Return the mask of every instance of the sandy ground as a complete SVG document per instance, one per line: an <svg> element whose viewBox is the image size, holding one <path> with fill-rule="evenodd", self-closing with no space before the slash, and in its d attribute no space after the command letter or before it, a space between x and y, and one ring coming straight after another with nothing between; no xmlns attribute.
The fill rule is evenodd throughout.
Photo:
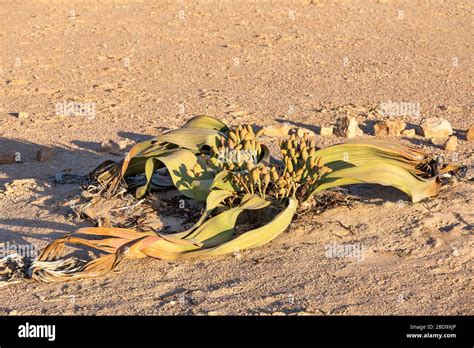
<svg viewBox="0 0 474 348"><path fill-rule="evenodd" d="M120 156L99 153L100 142L109 139L139 141L159 133L163 128L177 128L193 115L206 113L217 116L230 124L249 123L268 125L282 120L315 130L334 121L337 110L363 110L357 116L370 138L373 121L362 112L386 101L420 103L421 116L401 117L411 125L417 125L422 117L435 116L448 118L460 140L457 152L449 153L422 137L400 139L465 164L473 171L473 143L466 142L463 130L474 122L472 110L473 72L472 68L473 6L469 1L311 1L140 1L136 0L84 1L0 1L2 98L0 109L0 152L20 152L23 163L0 166L0 185L21 179L13 193L0 194L0 242L23 244L32 243L40 249L53 239L90 223L69 219L66 202L80 192L78 185L53 185L47 178L65 169L83 175L106 159L120 160ZM59 284L25 282L0 289L0 314L99 314L317 314L474 314L472 277L473 185L462 181L442 190L437 198L411 205L399 191L358 185L349 191L361 199L350 207L342 206L296 220L282 236L264 247L221 258L176 263L151 259L124 262L118 272L99 279ZM96 117L56 115L56 104L66 102L95 103ZM354 246L364 257L327 258L327 247L332 244ZM55 159L37 163L35 154L40 145L54 145L60 149ZM319 147L343 141L340 137L318 138ZM30 117L20 120L15 114L26 111Z"/></svg>

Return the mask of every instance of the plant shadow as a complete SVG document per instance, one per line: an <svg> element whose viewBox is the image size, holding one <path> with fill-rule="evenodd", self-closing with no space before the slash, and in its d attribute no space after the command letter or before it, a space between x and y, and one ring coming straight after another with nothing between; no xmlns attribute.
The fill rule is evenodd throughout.
<svg viewBox="0 0 474 348"><path fill-rule="evenodd" d="M20 153L20 162L0 165L0 190L5 191L0 196L0 206L10 204L18 205L18 212L1 208L0 231L0 243L5 243L26 245L30 239L35 240L34 244L43 241L48 242L75 230L79 227L91 226L87 221L73 221L65 219L71 211L66 202L81 192L79 184L59 184L54 181L55 175L64 171L74 174L83 175L88 173L109 157L107 154L99 155L92 149L77 148L70 146L53 146L55 150L55 155L52 159L45 161L36 161L36 152L43 146L33 142L15 139L0 138L0 153ZM21 207L29 208L29 212ZM37 215L37 219L29 217Z"/></svg>

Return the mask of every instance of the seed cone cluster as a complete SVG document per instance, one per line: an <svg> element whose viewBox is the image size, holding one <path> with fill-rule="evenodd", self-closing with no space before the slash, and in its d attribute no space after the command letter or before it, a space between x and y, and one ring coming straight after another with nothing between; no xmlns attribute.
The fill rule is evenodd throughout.
<svg viewBox="0 0 474 348"><path fill-rule="evenodd" d="M247 166L251 163L255 165L262 152L262 148L261 144L256 138L261 135L261 131L255 133L250 125L246 124L230 129L226 137L222 135L216 140L216 144L211 146L210 155L211 155L210 164L218 171L224 170L239 171L247 169Z"/></svg>
<svg viewBox="0 0 474 348"><path fill-rule="evenodd" d="M309 139L307 132L301 137L294 134L287 140L283 140L280 144L280 150L283 157L283 167L278 167L256 166L251 163L246 163L244 171L234 175L234 183L244 191L251 194L257 193L264 198L268 194L279 200L289 197L295 197L302 200L310 194L316 188L317 182L322 176L331 172L332 170L322 164L322 159L316 155L316 148L314 139Z"/></svg>
<svg viewBox="0 0 474 348"><path fill-rule="evenodd" d="M317 180L326 174L330 173L333 171L322 164L322 159L315 154L317 150L314 139L310 139L306 132L303 136L291 135L290 139L283 140L280 144L280 151L283 157L284 169L281 178L275 181L275 185L279 188L278 195L282 194L285 196L293 195L300 199L316 188Z"/></svg>

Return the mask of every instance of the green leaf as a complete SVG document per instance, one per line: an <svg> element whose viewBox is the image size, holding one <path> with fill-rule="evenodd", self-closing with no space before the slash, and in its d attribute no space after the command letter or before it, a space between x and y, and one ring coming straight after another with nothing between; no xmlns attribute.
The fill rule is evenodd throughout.
<svg viewBox="0 0 474 348"><path fill-rule="evenodd" d="M176 145L182 148L191 150L197 152L201 149L204 145L211 146L215 145L216 141L220 135L224 134L218 131L218 130L202 128L195 128L188 127L184 128L181 128L167 132L157 136L154 140L160 142L165 142Z"/></svg>
<svg viewBox="0 0 474 348"><path fill-rule="evenodd" d="M269 242L279 235L289 226L296 211L298 205L296 200L290 198L288 202L288 206L267 224L261 227L245 232L233 239L224 243L208 249L203 249L185 253L182 257L204 257L217 256L227 254L240 250L254 248ZM253 205L254 201L250 204Z"/></svg>
<svg viewBox="0 0 474 348"><path fill-rule="evenodd" d="M317 192L334 187L360 183L377 184L395 187L408 195L414 203L426 198L436 195L441 185L439 181L436 177L425 179L418 177L405 168L384 160L374 160L369 163L363 165L337 170L323 177L318 183L319 185L315 191Z"/></svg>
<svg viewBox="0 0 474 348"><path fill-rule="evenodd" d="M149 186L150 181L152 177L156 160L164 164L168 170L174 185L184 196L191 198L195 198L195 197L192 187L192 183L195 179L190 174L190 170L193 168L197 161L196 156L190 151L183 149L173 149L156 157L150 158L146 161L145 171L147 182L144 186L139 187L136 192L136 196L139 198L145 194Z"/></svg>
<svg viewBox="0 0 474 348"><path fill-rule="evenodd" d="M192 227L185 231L177 234L176 235L183 238L187 236L194 230L202 224L212 211L220 205L221 205L224 200L229 197L233 195L233 193L225 190L213 190L209 192L209 193L206 199L206 206L204 211L200 218Z"/></svg>
<svg viewBox="0 0 474 348"><path fill-rule="evenodd" d="M191 118L183 127L184 128L204 128L217 130L223 133L228 133L229 129L226 125L226 124L214 117L206 115L202 115Z"/></svg>

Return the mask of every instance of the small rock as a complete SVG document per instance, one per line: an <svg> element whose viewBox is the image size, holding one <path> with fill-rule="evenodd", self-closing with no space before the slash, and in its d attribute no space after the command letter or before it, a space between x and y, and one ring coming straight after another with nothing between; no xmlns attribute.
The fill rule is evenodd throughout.
<svg viewBox="0 0 474 348"><path fill-rule="evenodd" d="M234 117L242 117L249 116L250 114L250 112L243 110L237 110L235 111L230 111L229 114Z"/></svg>
<svg viewBox="0 0 474 348"><path fill-rule="evenodd" d="M19 162L17 155L18 154L11 152L13 153L10 153L0 154L0 164L10 164Z"/></svg>
<svg viewBox="0 0 474 348"><path fill-rule="evenodd" d="M379 122L374 125L374 135L377 136L384 136L388 135L389 131L388 126L386 123L387 122Z"/></svg>
<svg viewBox="0 0 474 348"><path fill-rule="evenodd" d="M27 114L29 113L23 112L19 112L17 118L18 116L18 119L22 120L27 119L29 115Z"/></svg>
<svg viewBox="0 0 474 348"><path fill-rule="evenodd" d="M50 147L42 147L37 151L36 156L36 160L41 162L53 159L55 157L56 153L55 149Z"/></svg>
<svg viewBox="0 0 474 348"><path fill-rule="evenodd" d="M468 141L474 141L474 125L473 125L467 130L466 135L466 137Z"/></svg>
<svg viewBox="0 0 474 348"><path fill-rule="evenodd" d="M287 315L283 312L277 311L278 312L274 312L273 311L272 316L285 316Z"/></svg>
<svg viewBox="0 0 474 348"><path fill-rule="evenodd" d="M127 143L123 141L116 142L112 140L108 140L101 143L101 152L104 152L114 154L121 154L122 151L126 149Z"/></svg>
<svg viewBox="0 0 474 348"><path fill-rule="evenodd" d="M432 117L434 118L428 118L423 120L420 124L423 132L423 136L427 138L445 138L453 134L453 130L450 124L446 119L438 118Z"/></svg>
<svg viewBox="0 0 474 348"><path fill-rule="evenodd" d="M316 314L314 313L303 311L299 312L296 314L299 316L315 316Z"/></svg>
<svg viewBox="0 0 474 348"><path fill-rule="evenodd" d="M444 145L444 149L448 151L455 151L457 147L458 143L458 140L456 136L450 136L448 140L446 141Z"/></svg>
<svg viewBox="0 0 474 348"><path fill-rule="evenodd" d="M463 111L463 108L459 106L449 105L447 108L447 110L454 113L458 113Z"/></svg>
<svg viewBox="0 0 474 348"><path fill-rule="evenodd" d="M158 132L158 134L160 134L164 133L170 130L170 128L163 126L157 126L159 127L154 127L152 128Z"/></svg>
<svg viewBox="0 0 474 348"><path fill-rule="evenodd" d="M415 137L416 133L416 130L414 129L406 129L401 132L401 133L403 136L410 137Z"/></svg>
<svg viewBox="0 0 474 348"><path fill-rule="evenodd" d="M277 124L266 126L263 127L263 135L270 137L284 137L288 135L291 130L296 128L288 123L283 123L281 124Z"/></svg>
<svg viewBox="0 0 474 348"><path fill-rule="evenodd" d="M299 137L303 137L305 133L308 134L309 137L311 137L315 136L315 133L311 130L304 128L298 128L297 130L297 134Z"/></svg>
<svg viewBox="0 0 474 348"><path fill-rule="evenodd" d="M320 135L323 136L332 136L333 134L334 128L333 126L325 127L322 126L320 130Z"/></svg>
<svg viewBox="0 0 474 348"><path fill-rule="evenodd" d="M10 182L8 182L4 185L5 189L4 194L7 195L12 195L16 196L25 194L25 193L29 192L33 189L37 189L38 185L35 179L18 179Z"/></svg>
<svg viewBox="0 0 474 348"><path fill-rule="evenodd" d="M16 79L12 80L8 80L7 83L9 85L25 85L29 83L29 81L21 79Z"/></svg>
<svg viewBox="0 0 474 348"><path fill-rule="evenodd" d="M338 120L334 130L335 134L342 137L349 138L353 138L357 136L363 135L363 131L359 128L358 123L358 122L355 117L345 116L343 118L339 119Z"/></svg>
<svg viewBox="0 0 474 348"><path fill-rule="evenodd" d="M239 109L240 107L239 105L235 104L234 104L230 103L232 104L227 104L226 106L229 111L234 111Z"/></svg>
<svg viewBox="0 0 474 348"><path fill-rule="evenodd" d="M391 121L390 120L386 121L378 122L374 127L374 132L376 136L400 136L402 132L406 127L406 123L402 121L398 120Z"/></svg>

